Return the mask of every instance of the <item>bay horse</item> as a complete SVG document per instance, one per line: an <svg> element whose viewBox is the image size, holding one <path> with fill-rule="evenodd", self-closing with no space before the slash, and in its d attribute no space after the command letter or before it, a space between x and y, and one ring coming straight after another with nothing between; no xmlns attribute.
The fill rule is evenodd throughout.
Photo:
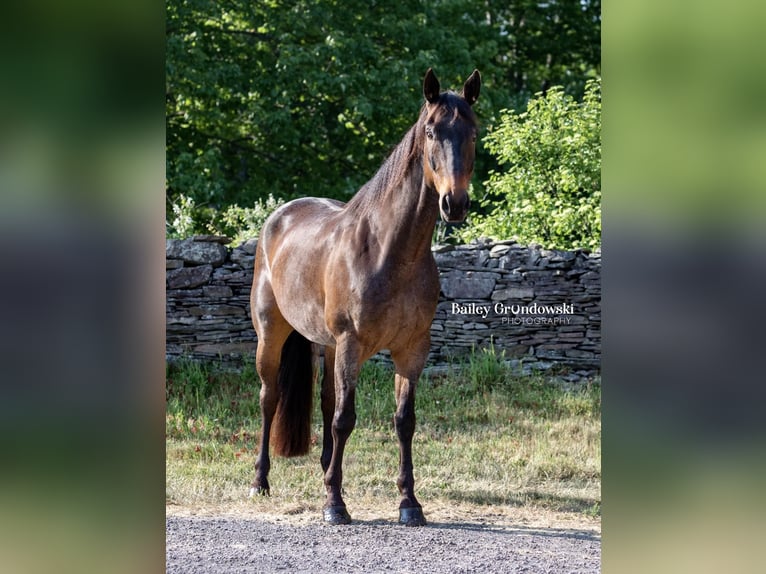
<svg viewBox="0 0 766 574"><path fill-rule="evenodd" d="M394 422L400 450L398 485L401 496L399 521L409 526L426 525L425 516L414 492L412 442L415 426L415 387L430 351L430 327L435 314L440 288L437 268L430 248L438 213L446 222L464 221L469 205L468 187L473 173L477 122L471 106L478 100L481 78L477 69L466 79L461 93L441 92L438 79L430 67L423 80L425 102L415 123L372 178L345 204L335 200L306 197L294 200L277 209L265 222L257 243L251 299L252 320L258 337L256 367L261 383L262 430L251 493L269 494L270 444L277 455L289 457L307 454L310 445L312 390L315 373L312 346L324 346L324 370L321 388L321 407L324 425L321 458L327 497L322 511L325 523L346 525L352 521L342 497L342 463L344 448L356 422L355 392L361 365L381 349L389 349L394 365L396 408Z"/></svg>

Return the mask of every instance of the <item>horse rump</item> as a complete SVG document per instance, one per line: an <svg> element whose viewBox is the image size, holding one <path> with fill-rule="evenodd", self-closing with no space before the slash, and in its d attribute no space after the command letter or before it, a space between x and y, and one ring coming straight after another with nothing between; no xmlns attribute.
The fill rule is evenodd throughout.
<svg viewBox="0 0 766 574"><path fill-rule="evenodd" d="M312 391L314 375L311 342L295 330L288 337L282 349L278 378L279 398L275 415L271 429L270 441L276 455L287 457L293 457L308 454L311 438Z"/></svg>

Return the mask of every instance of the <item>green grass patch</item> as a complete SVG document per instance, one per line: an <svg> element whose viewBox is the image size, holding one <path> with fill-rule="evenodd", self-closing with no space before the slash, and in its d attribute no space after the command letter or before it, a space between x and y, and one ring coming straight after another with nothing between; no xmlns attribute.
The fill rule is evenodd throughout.
<svg viewBox="0 0 766 574"><path fill-rule="evenodd" d="M567 389L549 378L518 374L491 351L476 354L444 376L424 377L418 385L416 411L418 423L414 443L415 473L418 495L423 503L456 503L483 506L511 505L599 516L601 467L600 379L590 380ZM214 504L245 499L251 481L260 431L259 382L252 366L237 374L188 363L168 366L166 430L167 442L167 502L181 505ZM350 506L356 498L376 499L383 505L397 505L398 445L393 427L394 399L393 371L386 366L369 362L362 370L357 391L357 426L349 441L344 462L344 489ZM309 456L291 459L272 458L271 480L273 498L318 508L323 502L322 474L318 461L321 449L321 416L316 388L313 444Z"/></svg>

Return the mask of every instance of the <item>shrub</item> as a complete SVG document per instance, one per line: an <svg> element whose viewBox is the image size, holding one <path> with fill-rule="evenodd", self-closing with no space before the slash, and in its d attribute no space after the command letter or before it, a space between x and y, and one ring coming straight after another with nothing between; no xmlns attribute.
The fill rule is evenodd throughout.
<svg viewBox="0 0 766 574"><path fill-rule="evenodd" d="M283 200L275 199L270 193L265 200L260 199L249 208L236 205L231 205L217 215L208 227L211 232L233 238L232 245L236 246L259 235L261 228L270 214L283 204Z"/></svg>
<svg viewBox="0 0 766 574"><path fill-rule="evenodd" d="M553 87L545 94L539 93L528 103L526 112L517 114L511 110L501 111L501 122L485 138L484 143L501 168L491 172L486 184L486 195L480 202L486 214L473 216L468 225L458 232L462 240L468 241L481 237L500 239L514 238L523 243L539 243L546 247L563 249L586 248L592 249L600 246L601 222L601 186L600 175L601 159L600 126L601 105L599 80L590 80L587 85L582 102L577 102L560 87Z"/></svg>
<svg viewBox="0 0 766 574"><path fill-rule="evenodd" d="M232 238L234 247L251 238L257 237L263 224L271 213L285 202L280 199L275 199L270 193L265 200L261 199L254 203L252 207L242 207L238 205L231 205L220 211L214 209L197 206L192 198L181 194L169 205L173 218L166 222L166 233L168 237L184 238L201 233L211 233Z"/></svg>
<svg viewBox="0 0 766 574"><path fill-rule="evenodd" d="M195 210L195 202L193 198L181 193L170 205L172 216L170 221L166 220L166 233L168 237L181 238L188 237L194 234L195 230L194 212Z"/></svg>

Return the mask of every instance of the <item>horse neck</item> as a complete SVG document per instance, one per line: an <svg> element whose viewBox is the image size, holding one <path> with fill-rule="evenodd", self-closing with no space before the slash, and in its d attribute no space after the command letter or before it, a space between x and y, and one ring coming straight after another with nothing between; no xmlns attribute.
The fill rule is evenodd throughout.
<svg viewBox="0 0 766 574"><path fill-rule="evenodd" d="M382 260L389 262L393 261L406 263L418 261L430 251L433 232L438 214L438 194L424 183L422 160L423 154L422 143L417 136L417 123L392 153L387 162L401 162L397 177L389 177L393 166L384 165L376 176L362 189L367 195L364 209L355 214L366 222L380 247ZM380 181L375 181L380 176Z"/></svg>
<svg viewBox="0 0 766 574"><path fill-rule="evenodd" d="M389 194L397 196L390 199L391 217L384 225L388 225L388 233L383 231L384 240L380 244L398 254L403 261L416 261L426 253L430 253L433 233L438 215L438 196L436 190L427 186L423 179L423 172L419 157L417 163L405 177L398 188L390 190Z"/></svg>

